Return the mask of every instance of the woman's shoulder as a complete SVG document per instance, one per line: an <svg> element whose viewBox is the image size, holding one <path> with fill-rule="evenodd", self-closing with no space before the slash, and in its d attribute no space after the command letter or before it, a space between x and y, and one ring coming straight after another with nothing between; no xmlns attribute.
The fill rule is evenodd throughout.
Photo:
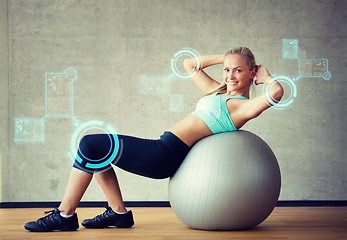
<svg viewBox="0 0 347 240"><path fill-rule="evenodd" d="M240 108L244 103L249 101L249 99L243 96L229 96L228 100L226 101L226 105L228 110L230 114L235 112L239 110Z"/></svg>

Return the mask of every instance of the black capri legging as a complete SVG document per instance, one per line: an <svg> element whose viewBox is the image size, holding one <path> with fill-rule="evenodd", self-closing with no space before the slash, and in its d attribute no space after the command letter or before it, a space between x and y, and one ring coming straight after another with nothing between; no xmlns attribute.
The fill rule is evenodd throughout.
<svg viewBox="0 0 347 240"><path fill-rule="evenodd" d="M167 131L156 140L148 139L143 139L135 137L120 135L102 134L88 135L82 138L80 142L76 158L73 167L89 173L101 172L111 168L110 164L98 169L88 168L88 161L97 159L103 162L110 162L120 168L129 172L143 176L156 179L163 179L172 176L176 171L188 153L190 149L186 144L175 135L172 133ZM119 146L118 150L116 155L111 153L115 152L115 146ZM115 144L115 139L118 137L119 142Z"/></svg>

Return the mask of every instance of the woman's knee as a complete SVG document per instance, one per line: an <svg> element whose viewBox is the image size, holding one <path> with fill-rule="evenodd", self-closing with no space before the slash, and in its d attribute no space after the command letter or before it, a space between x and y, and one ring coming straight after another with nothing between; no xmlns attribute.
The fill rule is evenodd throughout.
<svg viewBox="0 0 347 240"><path fill-rule="evenodd" d="M80 140L78 149L73 167L88 173L94 173L96 169L87 166L91 163L95 163L99 160L101 161L109 154L110 148L110 142L108 134L94 134L92 135L86 135ZM103 170L108 167L103 165L102 169L97 170Z"/></svg>
<svg viewBox="0 0 347 240"><path fill-rule="evenodd" d="M79 147L78 152L79 150L79 154L81 154L85 157L94 160L99 159L104 157L109 153L111 144L110 141L109 136L106 134L93 134L91 135L86 135L80 140Z"/></svg>

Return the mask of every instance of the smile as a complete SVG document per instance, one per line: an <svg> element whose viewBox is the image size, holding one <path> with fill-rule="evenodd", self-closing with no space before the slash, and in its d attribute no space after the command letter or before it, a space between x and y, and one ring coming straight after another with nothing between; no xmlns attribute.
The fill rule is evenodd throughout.
<svg viewBox="0 0 347 240"><path fill-rule="evenodd" d="M237 84L238 83L240 82L238 81L227 81L227 84L232 86Z"/></svg>

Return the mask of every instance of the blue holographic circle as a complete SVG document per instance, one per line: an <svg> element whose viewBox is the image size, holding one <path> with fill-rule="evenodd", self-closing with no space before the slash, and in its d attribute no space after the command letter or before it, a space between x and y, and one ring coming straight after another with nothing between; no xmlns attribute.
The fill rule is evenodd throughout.
<svg viewBox="0 0 347 240"><path fill-rule="evenodd" d="M266 93L270 90L272 86L276 81L280 83L285 83L289 86L290 90L289 97L286 99L279 101L279 102L271 97L268 93L266 96L267 100L271 106L272 106L276 109L280 109L282 110L290 106L294 101L297 95L297 89L295 84L293 80L286 76L276 76L271 79L275 82L274 83L269 86L265 85L264 86L264 93Z"/></svg>
<svg viewBox="0 0 347 240"><path fill-rule="evenodd" d="M75 153L75 160L83 170L92 173L106 171L112 167L110 164L117 156L119 152L119 139L114 128L109 125L105 125L103 121L93 120L84 123L79 126L74 132L72 136L71 143L71 153ZM86 157L81 150L77 147L79 142L82 138L85 133L90 130L96 130L94 129L103 131L108 137L110 141L110 148L108 152L102 157L98 159L93 159Z"/></svg>
<svg viewBox="0 0 347 240"><path fill-rule="evenodd" d="M171 69L174 74L178 77L181 78L186 79L190 78L196 74L197 73L193 70L189 73L180 70L179 67L180 67L178 63L180 59L184 57L185 59L186 57L193 58L195 61L195 65L198 70L201 68L200 62L199 55L195 50L189 49L183 49L174 54L171 60Z"/></svg>

